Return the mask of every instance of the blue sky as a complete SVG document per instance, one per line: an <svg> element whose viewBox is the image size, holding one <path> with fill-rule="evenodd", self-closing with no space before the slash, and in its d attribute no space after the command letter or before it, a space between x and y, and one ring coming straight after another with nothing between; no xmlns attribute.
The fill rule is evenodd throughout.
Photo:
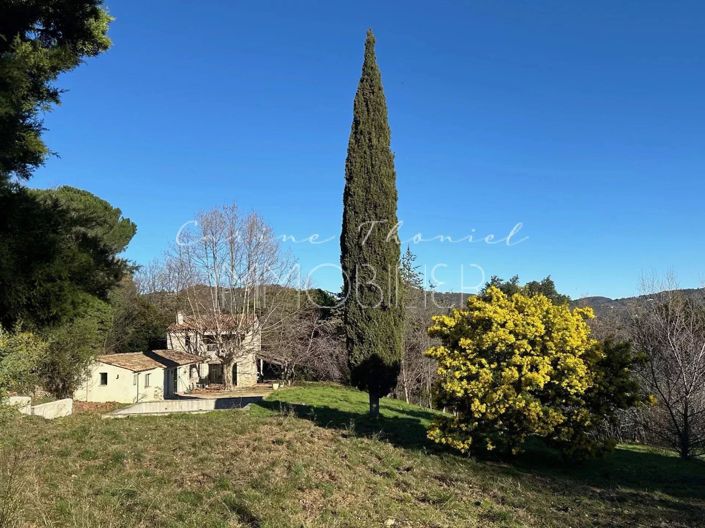
<svg viewBox="0 0 705 528"><path fill-rule="evenodd" d="M299 259L304 275L319 264L338 263L346 148L366 29L373 27L387 100L398 179L401 237L505 237L517 223L523 224L515 245L435 242L410 244L421 265L445 264L435 274L440 290L468 290L486 274L536 279L551 274L561 290L575 297L586 295L626 296L637 294L642 274L675 272L684 288L705 284L705 207L705 2L606 1L339 2L107 1L115 20L110 31L114 48L59 79L64 104L46 116L46 141L57 154L30 181L36 188L68 184L89 190L116 205L139 226L126 256L141 264L158 257L196 212L234 201L243 209L259 211L278 233L302 239L314 234L333 241L323 244L284 244ZM337 290L340 274L330 266L313 274L314 285Z"/></svg>

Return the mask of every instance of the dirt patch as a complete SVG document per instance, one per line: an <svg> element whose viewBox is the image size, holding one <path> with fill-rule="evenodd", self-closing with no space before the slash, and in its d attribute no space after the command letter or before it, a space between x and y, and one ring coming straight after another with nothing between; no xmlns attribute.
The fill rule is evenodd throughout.
<svg viewBox="0 0 705 528"><path fill-rule="evenodd" d="M113 402L100 403L94 402L83 402L74 400L73 407L73 414L102 414L111 412L119 408L124 407L124 404Z"/></svg>

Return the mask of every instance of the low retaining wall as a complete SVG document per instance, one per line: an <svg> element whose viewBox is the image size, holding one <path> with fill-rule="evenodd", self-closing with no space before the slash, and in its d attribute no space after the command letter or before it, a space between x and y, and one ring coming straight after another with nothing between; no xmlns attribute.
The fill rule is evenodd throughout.
<svg viewBox="0 0 705 528"><path fill-rule="evenodd" d="M34 406L31 405L31 397L25 396L13 396L6 399L7 403L17 408L20 413L27 415L31 415L40 416L46 419L53 419L61 417L70 416L73 410L73 400L68 398Z"/></svg>
<svg viewBox="0 0 705 528"><path fill-rule="evenodd" d="M73 410L73 399L68 398L38 405L32 406L32 415L39 416L48 419L53 419L61 417L70 416Z"/></svg>
<svg viewBox="0 0 705 528"><path fill-rule="evenodd" d="M9 396L4 402L11 406L15 407L20 413L24 414L31 415L32 408L31 403L31 397L25 396Z"/></svg>
<svg viewBox="0 0 705 528"><path fill-rule="evenodd" d="M210 399L202 398L167 400L151 402L142 402L123 409L119 409L105 416L106 417L123 417L133 415L156 415L178 413L196 413L232 409L243 408L253 402L259 401L263 398L259 396L254 396L250 397L216 398Z"/></svg>

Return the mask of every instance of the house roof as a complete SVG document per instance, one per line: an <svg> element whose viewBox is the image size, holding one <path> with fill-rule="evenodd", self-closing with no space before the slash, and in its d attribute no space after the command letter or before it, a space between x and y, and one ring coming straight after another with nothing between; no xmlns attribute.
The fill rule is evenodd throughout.
<svg viewBox="0 0 705 528"><path fill-rule="evenodd" d="M181 322L172 323L168 328L168 332L193 331L207 332L212 331L229 332L239 330L249 330L257 322L257 318L255 314L242 315L220 314L219 315L191 316L184 316Z"/></svg>
<svg viewBox="0 0 705 528"><path fill-rule="evenodd" d="M201 357L186 353L172 350L153 350L155 351L128 353L123 353L100 355L95 359L99 362L126 369L135 372L140 372L160 368L164 368L199 363L203 361Z"/></svg>
<svg viewBox="0 0 705 528"><path fill-rule="evenodd" d="M123 353L100 355L95 359L99 362L114 366L119 367L135 372L140 372L160 368L165 368L164 365L149 357L142 352L137 352L133 353Z"/></svg>
<svg viewBox="0 0 705 528"><path fill-rule="evenodd" d="M283 364L282 360L278 357L274 351L270 350L263 346L261 350L256 352L256 357L265 361L272 364L281 365Z"/></svg>
<svg viewBox="0 0 705 528"><path fill-rule="evenodd" d="M149 357L166 366L180 366L203 362L203 358L199 356L174 350L154 350L144 353Z"/></svg>

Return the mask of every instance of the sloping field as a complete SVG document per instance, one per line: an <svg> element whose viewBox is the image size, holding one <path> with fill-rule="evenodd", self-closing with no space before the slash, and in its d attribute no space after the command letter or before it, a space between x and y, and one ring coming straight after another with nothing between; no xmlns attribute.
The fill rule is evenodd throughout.
<svg viewBox="0 0 705 528"><path fill-rule="evenodd" d="M0 447L0 520L5 507L6 526L207 527L373 527L557 526L562 528L582 526L702 526L705 521L705 462L683 462L669 455L637 448L622 447L608 458L579 467L566 467L555 454L545 450L532 451L513 463L481 462L437 450L425 442L424 426L433 417L427 410L392 400L382 400L382 419L376 425L365 418L366 394L335 386L312 385L278 391L248 411L221 411L208 414L134 417L118 420L101 420L99 415L86 413L50 422L31 416L4 425Z"/></svg>

